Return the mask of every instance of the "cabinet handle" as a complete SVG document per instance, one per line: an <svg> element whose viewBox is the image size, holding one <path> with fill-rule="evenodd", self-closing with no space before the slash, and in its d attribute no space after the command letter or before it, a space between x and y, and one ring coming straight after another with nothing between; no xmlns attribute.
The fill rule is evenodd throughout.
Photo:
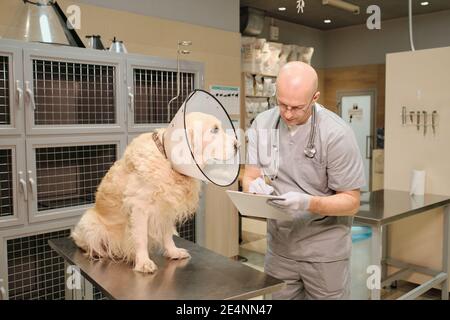
<svg viewBox="0 0 450 320"><path fill-rule="evenodd" d="M132 111L133 113L134 111L134 95L132 91L132 87L128 87L128 94L130 107Z"/></svg>
<svg viewBox="0 0 450 320"><path fill-rule="evenodd" d="M18 173L19 177L19 182L21 186L22 191L24 196L24 200L27 201L28 201L28 194L26 181L23 178L23 172L21 171Z"/></svg>
<svg viewBox="0 0 450 320"><path fill-rule="evenodd" d="M373 157L371 156L372 150L372 136L368 135L370 136L366 136L366 159L370 159Z"/></svg>
<svg viewBox="0 0 450 320"><path fill-rule="evenodd" d="M37 187L35 181L32 177L32 170L28 171L28 180L30 184L32 190L32 194L35 200L36 198L37 200Z"/></svg>
<svg viewBox="0 0 450 320"><path fill-rule="evenodd" d="M23 91L21 87L21 82L20 80L16 80L16 90L18 102L18 109L20 109L23 105Z"/></svg>
<svg viewBox="0 0 450 320"><path fill-rule="evenodd" d="M34 98L34 94L31 88L30 83L29 81L25 81L25 90L27 94L29 99L29 103L33 110L36 110L35 100Z"/></svg>
<svg viewBox="0 0 450 320"><path fill-rule="evenodd" d="M2 286L3 282L3 279L0 279L0 300L6 300L6 291L3 285Z"/></svg>

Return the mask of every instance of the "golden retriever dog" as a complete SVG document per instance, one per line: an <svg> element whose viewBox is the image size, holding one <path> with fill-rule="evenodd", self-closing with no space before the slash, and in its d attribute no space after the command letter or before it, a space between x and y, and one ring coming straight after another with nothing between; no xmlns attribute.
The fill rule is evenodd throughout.
<svg viewBox="0 0 450 320"><path fill-rule="evenodd" d="M165 256L171 259L182 259L191 257L186 250L175 246L173 239L176 223L185 221L195 213L198 205L200 184L199 180L180 174L172 168L172 163L167 159L162 146L166 129L156 130L158 145L151 133L145 133L135 138L127 147L122 158L115 162L102 180L96 192L95 206L86 211L74 229L71 235L77 245L84 250L90 258L108 258L132 263L137 272L152 273L158 268L149 256L149 251L157 248L162 249ZM186 115L186 128L188 140L197 163L202 167L213 158L217 160L231 159L237 153L238 143L234 136L225 133L221 123L217 118L203 113L193 112Z"/></svg>

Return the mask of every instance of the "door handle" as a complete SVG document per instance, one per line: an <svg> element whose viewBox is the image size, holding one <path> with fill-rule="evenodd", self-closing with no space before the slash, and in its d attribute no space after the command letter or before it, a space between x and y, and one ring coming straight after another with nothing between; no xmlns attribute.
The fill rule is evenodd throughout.
<svg viewBox="0 0 450 320"><path fill-rule="evenodd" d="M16 80L16 89L18 104L18 109L20 109L23 105L23 89L21 87L21 82L20 80Z"/></svg>
<svg viewBox="0 0 450 320"><path fill-rule="evenodd" d="M28 171L28 181L31 187L33 199L37 199L37 187L35 181L32 177L32 170Z"/></svg>
<svg viewBox="0 0 450 320"><path fill-rule="evenodd" d="M28 195L27 184L24 178L23 177L23 172L21 171L20 170L18 174L19 176L19 182L21 186L22 191L24 196L24 200L27 201L28 201Z"/></svg>
<svg viewBox="0 0 450 320"><path fill-rule="evenodd" d="M132 89L132 87L128 87L128 94L130 107L132 111L133 113L134 111L134 95Z"/></svg>
<svg viewBox="0 0 450 320"><path fill-rule="evenodd" d="M36 110L35 100L34 98L34 94L31 88L30 83L29 81L25 81L25 90L28 96L30 106L34 109L32 110Z"/></svg>
<svg viewBox="0 0 450 320"><path fill-rule="evenodd" d="M366 159L372 159L371 153L372 151L372 136L368 135L370 136L366 136L366 149L365 151L366 155Z"/></svg>

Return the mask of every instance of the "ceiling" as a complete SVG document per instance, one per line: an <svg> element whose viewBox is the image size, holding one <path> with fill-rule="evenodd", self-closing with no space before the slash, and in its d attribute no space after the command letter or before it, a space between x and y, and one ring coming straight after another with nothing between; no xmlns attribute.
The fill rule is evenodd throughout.
<svg viewBox="0 0 450 320"><path fill-rule="evenodd" d="M297 0L240 0L240 7L250 7L260 9L266 11L266 15L272 17L322 30L329 30L352 25L365 24L367 19L371 15L366 13L366 10L369 5L378 5L381 10L381 16L382 20L388 20L408 16L408 0L345 0L348 2L360 6L360 15L355 15L350 12L327 5L322 5L322 0L304 0L305 4L304 13L297 14ZM446 10L450 10L450 0L428 0L429 6L421 6L420 3L424 0L413 0L413 15L423 14ZM323 19L330 19L333 21L329 24L325 24ZM286 11L282 12L277 9L280 7L286 7Z"/></svg>

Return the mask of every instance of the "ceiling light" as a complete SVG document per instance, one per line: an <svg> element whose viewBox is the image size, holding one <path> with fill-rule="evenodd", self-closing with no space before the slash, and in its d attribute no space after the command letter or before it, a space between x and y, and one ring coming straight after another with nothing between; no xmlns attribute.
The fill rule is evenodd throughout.
<svg viewBox="0 0 450 320"><path fill-rule="evenodd" d="M327 5L331 6L348 11L353 13L354 14L359 14L360 12L360 7L347 2L342 0L322 0L322 5Z"/></svg>
<svg viewBox="0 0 450 320"><path fill-rule="evenodd" d="M422 7L423 6L425 6L429 5L429 2L428 1L425 1L421 2Z"/></svg>
<svg viewBox="0 0 450 320"><path fill-rule="evenodd" d="M331 22L331 20L329 19L325 19L324 22L326 24L330 24Z"/></svg>
<svg viewBox="0 0 450 320"><path fill-rule="evenodd" d="M281 11L286 11L286 7L279 7L278 10Z"/></svg>

